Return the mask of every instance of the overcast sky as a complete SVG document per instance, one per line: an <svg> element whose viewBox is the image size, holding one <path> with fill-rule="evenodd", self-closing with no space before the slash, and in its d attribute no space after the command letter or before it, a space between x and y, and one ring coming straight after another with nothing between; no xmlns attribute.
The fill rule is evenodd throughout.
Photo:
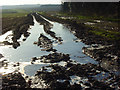
<svg viewBox="0 0 120 90"><path fill-rule="evenodd" d="M0 6L3 5L17 5L30 4L61 4L61 1L72 2L116 2L120 1L120 0L0 0Z"/></svg>
<svg viewBox="0 0 120 90"><path fill-rule="evenodd" d="M0 5L17 5L30 4L61 4L61 0L0 0Z"/></svg>
<svg viewBox="0 0 120 90"><path fill-rule="evenodd" d="M61 1L68 2L119 2L120 0L63 0Z"/></svg>

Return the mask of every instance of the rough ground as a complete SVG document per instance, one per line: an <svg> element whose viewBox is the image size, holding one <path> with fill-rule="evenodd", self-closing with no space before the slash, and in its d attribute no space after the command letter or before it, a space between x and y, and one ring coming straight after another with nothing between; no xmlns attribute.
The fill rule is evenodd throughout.
<svg viewBox="0 0 120 90"><path fill-rule="evenodd" d="M83 50L84 53L90 56L99 62L97 65L89 63L87 64L80 64L70 59L69 54L60 53L55 50L53 53L39 57L35 57L31 59L31 64L33 64L39 61L41 63L47 63L51 64L43 67L38 70L34 76L30 77L28 76L24 77L19 71L20 70L2 76L3 83L3 89L12 88L31 88L52 89L56 89L77 90L91 89L95 90L108 89L108 90L115 89L120 89L120 75L118 71L120 70L119 68L120 62L119 57L120 53L119 48L119 42L114 41L114 42L100 36L95 35L92 33L87 32L93 28L87 27L82 23L77 23L76 21L66 20L59 18L45 15L45 17L51 20L59 22L66 24L66 26L68 26L72 32L76 32L74 34L84 42L89 45L88 47L84 47ZM50 31L52 25L38 15L34 13L33 15L34 15L36 19L40 24L44 25L44 28L45 32L49 34L55 38L59 41L62 41L62 39L57 37L56 36L55 32ZM41 34L37 42L33 43L43 48L47 51L52 50L53 50L52 45L52 41L48 38L42 34ZM4 69L7 65L6 61L4 58L0 63ZM0 54L0 59L4 57ZM15 67L20 65L18 64L17 64L13 66Z"/></svg>
<svg viewBox="0 0 120 90"><path fill-rule="evenodd" d="M81 41L90 46L88 47L84 47L83 49L83 53L84 53L95 59L100 62L107 62L109 61L111 68L116 68L117 66L117 70L119 70L120 62L120 40L119 36L120 34L118 28L119 28L118 25L114 25L114 24L114 22L111 22L112 24L109 24L106 25L106 23L109 23L109 21L102 21L98 20L96 23L95 25L86 25L87 22L85 22L83 23L80 19L79 23L76 19L76 18L69 17L69 19L67 16L63 18L61 18L61 16L44 14L43 16L44 16L50 20L62 23L66 25L71 31L76 36L80 39L81 39ZM91 32L97 32L102 31L99 29L104 29L101 27L105 27L104 32L106 35L106 36L97 35L97 34ZM114 38L109 38L107 35L107 34L109 35L113 35L109 33L106 33L106 29L108 30L109 27L109 29L113 29L111 32L111 30L108 32L116 33L118 34L114 34ZM101 24L97 23L97 22L101 22L105 23L105 25L105 26L104 25L104 24ZM95 27L95 26L100 26L96 28ZM113 24L113 26L110 25L112 25ZM110 63L111 62L113 63Z"/></svg>

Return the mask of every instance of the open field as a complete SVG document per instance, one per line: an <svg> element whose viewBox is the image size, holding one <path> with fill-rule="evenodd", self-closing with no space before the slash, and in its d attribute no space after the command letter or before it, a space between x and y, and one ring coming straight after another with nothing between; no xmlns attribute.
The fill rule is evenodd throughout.
<svg viewBox="0 0 120 90"><path fill-rule="evenodd" d="M2 16L2 32L3 34L8 31L11 30L16 29L14 28L21 24L25 23L28 18L27 19L28 12L27 12L23 10L13 10L9 9L11 10L3 10L2 13L3 11Z"/></svg>

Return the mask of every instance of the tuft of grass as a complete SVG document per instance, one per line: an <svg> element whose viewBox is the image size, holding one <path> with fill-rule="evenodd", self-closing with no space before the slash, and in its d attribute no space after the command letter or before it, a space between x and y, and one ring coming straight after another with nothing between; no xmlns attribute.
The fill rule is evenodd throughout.
<svg viewBox="0 0 120 90"><path fill-rule="evenodd" d="M95 34L96 35L97 35L108 38L110 40L119 40L120 39L119 35L120 37L120 32L111 31L99 30L92 30L88 31L91 32Z"/></svg>
<svg viewBox="0 0 120 90"><path fill-rule="evenodd" d="M99 19L97 20L101 20L114 22L119 22L120 20L119 18L110 17L100 16L95 15L91 16L90 14L90 16L84 15L86 16L79 14L81 13L65 13L61 12L57 14L59 15L57 16L62 16L75 17L79 20L83 19L86 20L91 20L91 21Z"/></svg>

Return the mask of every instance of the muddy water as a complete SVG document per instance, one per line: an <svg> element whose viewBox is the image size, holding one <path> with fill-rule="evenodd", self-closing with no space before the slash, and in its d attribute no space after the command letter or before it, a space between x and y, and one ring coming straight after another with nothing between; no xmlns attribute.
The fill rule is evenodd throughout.
<svg viewBox="0 0 120 90"><path fill-rule="evenodd" d="M20 46L16 49L13 48L8 46L0 46L0 53L4 55L3 56L11 62L30 62L32 57L36 56L37 57L44 56L42 55L47 55L52 52L41 51L39 46L38 48L38 46L33 44L34 42L38 40L38 38L40 35L40 33L42 33L50 39L53 40L55 39L53 38L49 35L44 32L43 25L40 25L35 19L34 17L34 22L35 22L34 26L31 26L29 30L30 34L31 33L29 37L25 40L27 41L23 41L21 40L25 37L21 37L20 42ZM54 41L53 46L53 48L57 50L57 52L60 52L70 54L71 59L76 61L82 64L85 63L98 63L92 59L84 54L82 52L82 47L86 46L85 45L85 44L79 41L80 42L76 42L74 41L76 38L70 31L68 28L61 24L56 22L52 22L48 20L46 20L53 24L53 28L50 30L55 32L57 37L61 37L63 39L63 43L61 44L55 43ZM40 65L30 65L25 67L25 73L28 75L33 75L33 72L38 70L42 65L38 66ZM0 38L2 37L1 35ZM11 35L11 32L10 33ZM7 34L8 36L8 33ZM32 69L33 68L35 69Z"/></svg>

